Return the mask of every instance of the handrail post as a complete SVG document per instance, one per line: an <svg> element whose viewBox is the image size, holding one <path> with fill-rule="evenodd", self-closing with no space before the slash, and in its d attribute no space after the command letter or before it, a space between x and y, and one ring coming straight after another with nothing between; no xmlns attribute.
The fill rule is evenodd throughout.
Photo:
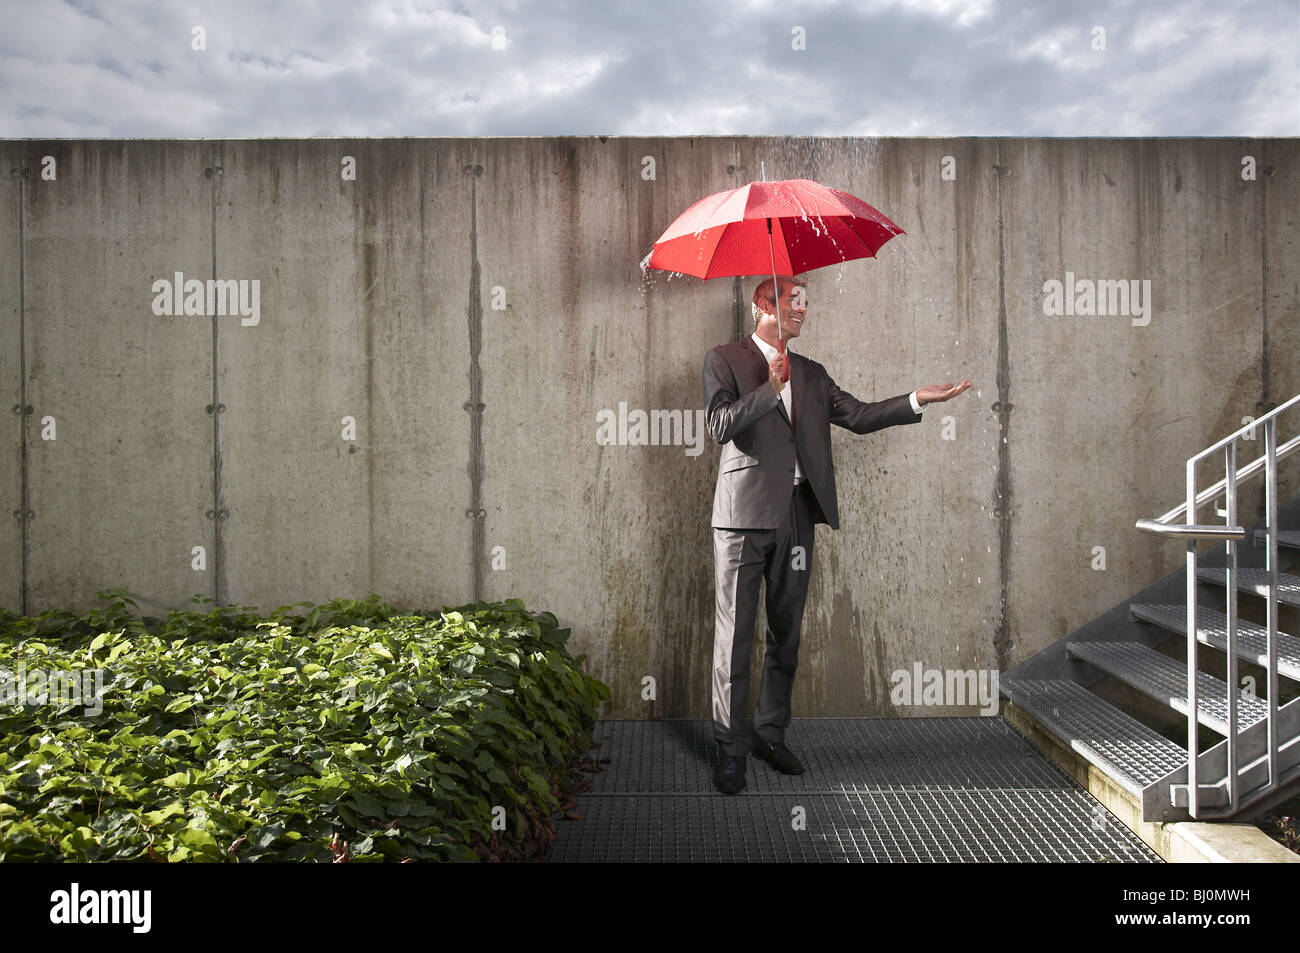
<svg viewBox="0 0 1300 953"><path fill-rule="evenodd" d="M1230 813L1235 814L1238 809L1239 783L1238 749L1237 663L1236 646L1238 597L1237 587L1238 561L1237 542L1230 538L1225 541L1226 562L1225 573L1225 613L1227 621L1227 661L1226 665L1228 726L1227 747L1228 786ZM1227 525L1235 527L1237 518L1236 458L1236 440L1225 445L1226 497L1225 502Z"/></svg>
<svg viewBox="0 0 1300 953"><path fill-rule="evenodd" d="M1269 766L1269 787L1274 788L1278 783L1278 741L1276 733L1277 686L1277 672L1276 651L1278 619L1277 490L1277 474L1276 417L1272 416L1265 423L1265 491L1266 562L1268 577L1268 590L1266 600L1267 622L1267 727Z"/></svg>
<svg viewBox="0 0 1300 953"><path fill-rule="evenodd" d="M1189 537L1186 548L1186 591L1188 634L1187 659L1188 704L1188 748L1189 814L1194 818L1198 818L1198 746L1197 742L1198 708L1196 677L1197 671L1197 540ZM1192 457L1186 463L1186 484L1187 498L1186 525L1194 525L1196 521L1196 458Z"/></svg>

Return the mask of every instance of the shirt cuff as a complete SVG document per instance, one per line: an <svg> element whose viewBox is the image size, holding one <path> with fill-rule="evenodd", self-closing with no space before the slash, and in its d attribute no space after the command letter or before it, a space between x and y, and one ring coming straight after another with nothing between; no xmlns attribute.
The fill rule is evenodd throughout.
<svg viewBox="0 0 1300 953"><path fill-rule="evenodd" d="M914 413L919 415L923 413L923 410L917 399L917 392L915 390L908 396Z"/></svg>

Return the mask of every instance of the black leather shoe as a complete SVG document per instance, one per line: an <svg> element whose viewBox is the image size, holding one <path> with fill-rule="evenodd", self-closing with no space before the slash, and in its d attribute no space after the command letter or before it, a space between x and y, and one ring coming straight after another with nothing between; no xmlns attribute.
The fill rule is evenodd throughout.
<svg viewBox="0 0 1300 953"><path fill-rule="evenodd" d="M804 773L804 766L783 743L770 744L757 735L753 737L752 749L757 756L766 761L779 772L786 774L796 775Z"/></svg>
<svg viewBox="0 0 1300 953"><path fill-rule="evenodd" d="M729 757L725 756L716 777L716 782L719 790L723 793L734 794L745 788L746 757L742 756Z"/></svg>

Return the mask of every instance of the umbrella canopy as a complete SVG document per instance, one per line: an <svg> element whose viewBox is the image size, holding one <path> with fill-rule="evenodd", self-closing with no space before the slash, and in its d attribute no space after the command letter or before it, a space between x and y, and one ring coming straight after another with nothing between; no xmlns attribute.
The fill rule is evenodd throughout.
<svg viewBox="0 0 1300 953"><path fill-rule="evenodd" d="M755 182L702 198L685 211L664 233L641 264L642 269L652 268L704 278L771 274L774 279L858 258L873 257L882 245L903 230L870 205L855 196L806 179ZM778 352L785 355L777 300ZM781 379L789 381L788 363Z"/></svg>
<svg viewBox="0 0 1300 953"><path fill-rule="evenodd" d="M790 275L858 258L873 257L885 242L904 231L873 207L851 194L804 178L769 182L757 182L702 198L685 211L659 238L641 266L704 278L769 274Z"/></svg>

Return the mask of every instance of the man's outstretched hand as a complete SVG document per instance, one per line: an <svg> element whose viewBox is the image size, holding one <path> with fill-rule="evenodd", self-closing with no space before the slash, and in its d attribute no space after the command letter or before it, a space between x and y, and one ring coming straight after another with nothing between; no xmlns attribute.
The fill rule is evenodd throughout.
<svg viewBox="0 0 1300 953"><path fill-rule="evenodd" d="M917 402L923 406L929 403L946 401L960 394L972 386L971 380L964 380L959 384L945 383L941 385L928 385L919 389L917 393Z"/></svg>

